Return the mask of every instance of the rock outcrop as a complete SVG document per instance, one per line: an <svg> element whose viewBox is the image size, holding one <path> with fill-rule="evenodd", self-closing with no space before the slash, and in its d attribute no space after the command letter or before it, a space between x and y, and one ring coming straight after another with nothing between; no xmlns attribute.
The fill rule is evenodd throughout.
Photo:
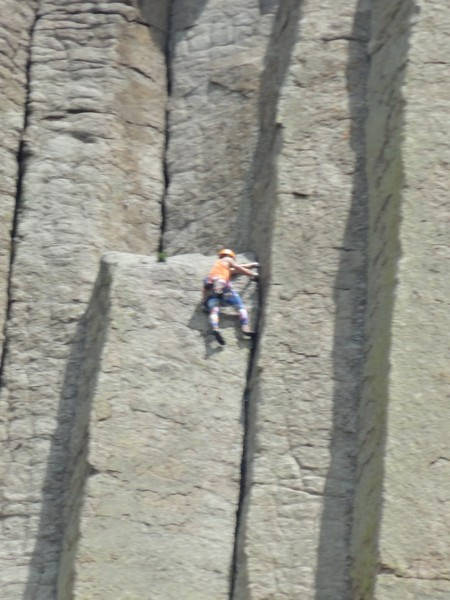
<svg viewBox="0 0 450 600"><path fill-rule="evenodd" d="M1 0L2 15L8 15L8 19L2 19L0 25L0 63L1 67L0 80L0 126L3 133L0 145L2 159L0 163L0 329L0 343L3 343L5 320L8 310L8 299L10 280L10 264L13 259L13 250L11 246L11 236L14 236L17 225L16 207L16 198L21 195L22 167L24 155L23 133L26 122L29 83L30 37L34 27L36 1L32 0L21 2L19 6L12 0Z"/></svg>
<svg viewBox="0 0 450 600"><path fill-rule="evenodd" d="M14 257L9 276L9 307L2 358L2 447L3 515L7 524L0 560L5 598L20 596L25 586L27 598L51 598L56 580L62 532L62 508L66 458L79 382L77 368L82 357L83 317L96 278L100 256L107 250L155 252L159 244L161 203L164 187L162 156L165 143L166 72L163 35L159 26L145 23L139 11L125 2L110 3L52 1L28 3L35 15L24 14L32 24L27 72L16 75L22 83L27 76L28 87L24 92L22 148L17 157L19 163L14 238L2 244L13 244Z"/></svg>
<svg viewBox="0 0 450 600"><path fill-rule="evenodd" d="M360 415L358 465L358 486L355 505L355 583L358 597L374 597L385 600L424 598L442 600L450 594L449 559L449 519L450 477L448 422L450 416L448 401L448 340L440 332L448 317L449 282L444 263L449 256L448 207L444 198L450 154L449 134L441 127L448 114L448 105L442 86L450 29L449 10L438 2L397 2L392 5L385 3L373 9L367 132L367 168L370 204L369 283L367 322L367 353Z"/></svg>
<svg viewBox="0 0 450 600"><path fill-rule="evenodd" d="M170 101L168 119L167 171L169 180L165 202L166 214L164 245L170 253L200 251L212 253L221 245L247 249L251 231L250 216L250 202L253 160L259 134L258 111L262 101L260 83L273 19L278 2L259 3L254 1L228 0L225 9L222 1L187 2L183 0L173 0L172 5L170 56Z"/></svg>
<svg viewBox="0 0 450 600"><path fill-rule="evenodd" d="M270 215L271 241L270 253L262 264L270 263L270 280L264 302L264 325L259 345L258 375L253 378L251 395L253 436L248 455L250 477L245 511L240 530L241 558L238 571L236 598L319 598L325 600L350 598L350 539L356 446L356 420L364 341L363 328L366 292L367 190L364 169L364 129L369 13L367 4L347 3L347 11L338 3L287 2L280 6L272 36L272 54L268 59L263 87L273 90L278 85L278 103L267 107L263 122L271 129L261 146L271 151L271 160L263 154L254 187L255 217L259 227L264 227L256 212L263 205L263 214ZM258 255L267 254L258 228L253 234Z"/></svg>
<svg viewBox="0 0 450 600"><path fill-rule="evenodd" d="M222 315L222 324L227 346L220 347L208 331L206 318L199 301L199 284L210 263L208 258L192 255L171 258L167 263L113 252L103 260L95 291L87 316L87 336L80 378L84 383L79 389L70 461L73 473L66 510L67 522L61 562L59 596L79 598L110 598L122 589L126 598L169 598L228 599L229 573L234 543L235 516L239 499L242 435L241 416L250 341L242 339L236 314ZM252 308L255 284L242 280L236 284L248 306ZM141 576L151 572L151 578Z"/></svg>
<svg viewBox="0 0 450 600"><path fill-rule="evenodd" d="M450 30L450 8L446 0L229 0L22 0L0 0L0 115L4 133L0 148L0 323L2 334L0 377L1 508L0 581L4 600L167 600L173 598L251 600L443 600L450 596L448 390L448 228L447 187L449 155L447 82ZM239 280L258 332L253 344L237 336L236 318L222 317L226 348L216 346L199 305L201 281L221 244L259 260L260 284Z"/></svg>

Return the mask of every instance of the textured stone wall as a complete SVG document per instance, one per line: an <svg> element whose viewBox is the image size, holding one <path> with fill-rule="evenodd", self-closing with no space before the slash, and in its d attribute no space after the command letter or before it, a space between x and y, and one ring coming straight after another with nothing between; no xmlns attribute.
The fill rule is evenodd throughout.
<svg viewBox="0 0 450 600"><path fill-rule="evenodd" d="M448 342L441 333L448 328L449 283L444 266L448 253L448 205L444 200L449 158L448 128L442 127L448 118L449 105L442 84L444 72L448 67L450 20L449 8L438 2L380 2L374 9L369 90L369 117L367 130L368 174L370 197L370 232L368 348L359 434L362 445L359 454L358 492L355 505L355 597L388 600L427 598L438 600L449 595L449 501L448 374Z"/></svg>
<svg viewBox="0 0 450 600"><path fill-rule="evenodd" d="M21 162L20 208L8 301L12 304L7 325L2 370L2 507L5 542L1 546L0 566L5 597L50 598L55 585L62 533L62 508L67 452L78 382L77 369L83 349L84 314L95 281L99 257L107 249L156 252L159 243L161 202L164 184L162 158L165 133L166 66L165 62L163 22L148 26L139 9L129 2L99 3L42 1L37 4L37 14L30 42L27 118ZM18 71L19 83L26 76Z"/></svg>
<svg viewBox="0 0 450 600"><path fill-rule="evenodd" d="M355 453L355 419L360 381L365 298L366 190L364 167L364 130L369 3L287 2L279 7L266 62L263 87L273 90L278 84L278 102L263 108L258 171L253 196L256 229L252 234L259 255L265 256L264 328L259 343L259 355L252 383L250 417L252 431L249 451L246 507L241 523L239 543L241 547L235 598L319 598L325 600L350 597L349 548ZM265 245L267 227L272 227L270 249Z"/></svg>
<svg viewBox="0 0 450 600"><path fill-rule="evenodd" d="M116 0L104 1L28 0L14 8L8 0L0 0L1 22L0 118L4 128L0 169L1 319L6 320L0 375L1 510L0 583L4 600L227 598L234 600L443 600L449 596L447 388L448 279L443 266L448 254L448 97L445 75L448 68L450 8L445 0L280 0ZM258 336L252 346L235 334L236 318L222 317L226 348L216 347L199 304L201 281L219 245L255 253L260 264ZM243 292L256 304L255 285L242 280ZM166 263L142 256L160 250L170 255Z"/></svg>
<svg viewBox="0 0 450 600"><path fill-rule="evenodd" d="M212 253L220 246L229 246L244 250L248 249L248 240L251 229L249 219L253 156L258 136L258 112L261 72L274 14L279 1L262 3L255 0L229 0L224 7L223 0L172 0L170 59L170 79L171 97L169 106L167 164L168 181L164 245L169 253L196 252Z"/></svg>
<svg viewBox="0 0 450 600"><path fill-rule="evenodd" d="M3 341L5 318L8 308L9 269L13 251L12 241L15 231L17 212L16 200L20 192L21 173L20 168L23 152L22 135L25 123L27 107L30 36L35 20L36 0L25 1L18 4L13 0L1 0L0 5L1 15L8 15L8 19L2 18L0 25L0 125L2 133L0 144L1 157L0 166L0 345Z"/></svg>
<svg viewBox="0 0 450 600"><path fill-rule="evenodd" d="M60 598L110 598L124 589L123 598L206 599L228 599L229 575L234 539L235 517L239 494L239 479L242 443L241 404L246 378L247 356L251 343L240 338L237 316L230 310L222 319L226 348L219 348L208 331L205 317L200 308L198 284L212 260L195 254L175 257L164 263L127 254L111 253L104 259L88 317L88 330L84 364L81 368L81 380L86 383L79 389L77 414L71 454L78 462L72 481L59 590ZM249 285L245 277L235 284L249 307L254 305L254 283ZM78 509L80 496L85 499Z"/></svg>

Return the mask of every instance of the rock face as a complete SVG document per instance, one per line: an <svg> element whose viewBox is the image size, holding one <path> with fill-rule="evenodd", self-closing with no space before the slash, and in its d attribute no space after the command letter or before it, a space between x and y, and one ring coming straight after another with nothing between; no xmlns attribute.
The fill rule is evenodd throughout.
<svg viewBox="0 0 450 600"><path fill-rule="evenodd" d="M265 299L264 322L257 364L262 373L253 380L251 397L254 434L248 456L250 478L239 542L241 549L235 598L318 598L325 600L350 598L350 538L354 476L356 418L364 338L367 191L364 170L364 127L369 15L367 4L346 3L347 10L335 3L287 3L280 6L273 32L273 54L265 72L264 88L280 85L278 105L266 108L265 121L272 131L262 143L267 148L272 135L272 159L263 156L254 186L255 202L270 219L272 244L270 250L270 282ZM258 254L267 254L259 228L253 231ZM264 223L255 210L256 222L263 229ZM280 68L286 75L280 80Z"/></svg>
<svg viewBox="0 0 450 600"><path fill-rule="evenodd" d="M321 0L200 0L22 1L0 0L2 160L0 170L0 304L2 332L0 375L1 510L0 581L4 600L54 600L210 598L241 600L443 600L450 597L448 391L448 277L443 265L449 249L446 189L449 158L447 69L450 33L450 7L446 0ZM220 349L210 335L199 302L202 279L221 244L256 256L261 265L259 287L242 277L239 281L258 333L253 345L236 335L236 317L222 316L226 348Z"/></svg>
<svg viewBox="0 0 450 600"><path fill-rule="evenodd" d="M221 348L207 330L206 317L200 308L198 286L204 274L208 272L210 260L196 255L175 257L164 263L127 254L111 253L104 259L88 314L85 360L82 366L76 421L71 452L75 462L67 510L68 521L62 558L59 597L88 598L110 598L123 589L127 598L153 597L170 599L185 598L228 598L228 580L234 541L235 514L239 497L239 478L242 449L242 428L240 423L249 341L240 339L237 316L223 316L223 332L228 344ZM244 298L251 307L254 285L240 281ZM150 586L144 572L152 572ZM77 509L81 495L85 500Z"/></svg>
<svg viewBox="0 0 450 600"><path fill-rule="evenodd" d="M3 342L5 319L8 308L9 267L12 259L11 237L15 232L16 223L15 216L16 196L20 194L21 176L20 163L23 158L23 147L22 136L27 110L30 34L34 26L36 2L32 0L21 2L19 6L12 0L2 0L0 6L3 15L9 15L8 20L2 19L0 26L0 63L1 67L0 82L0 126L3 133L0 145L2 159L0 165L0 333L0 343Z"/></svg>
<svg viewBox="0 0 450 600"><path fill-rule="evenodd" d="M371 72L369 82L369 115L367 127L370 210L368 345L362 401L358 474L359 487L356 499L356 559L355 564L357 597L370 597L370 586L375 585L374 597L388 600L418 598L440 599L449 595L449 519L448 504L450 496L448 417L448 343L439 331L448 318L449 281L443 264L449 255L448 231L442 224L448 221L448 207L443 199L450 149L447 133L441 127L449 106L441 85L450 28L449 12L439 2L425 3L399 2L374 8L371 50ZM373 547L373 530L379 528L378 549ZM369 566L378 572L375 583L368 578ZM430 27L434 33L433 43L427 38Z"/></svg>
<svg viewBox="0 0 450 600"><path fill-rule="evenodd" d="M161 203L164 186L162 158L165 135L166 71L160 23L146 24L139 10L126 3L42 2L36 3L30 46L26 117L20 168L20 196L17 200L14 251L8 302L10 306L2 356L2 434L3 514L6 519L5 543L1 544L1 569L6 597L50 598L56 581L62 531L62 508L67 448L71 430L78 384L77 368L81 357L84 321L83 316L92 291L101 254L106 250L155 251L159 243Z"/></svg>
<svg viewBox="0 0 450 600"><path fill-rule="evenodd" d="M260 81L264 58L277 2L264 3L265 7L255 1L229 0L225 9L221 0L192 2L173 0L172 7L170 55L171 59L170 79L171 93L168 121L168 136L167 167L169 182L166 198L167 211L164 244L170 253L197 251L212 253L221 245L247 249L250 232L250 199L253 159L258 137L258 112L260 97Z"/></svg>

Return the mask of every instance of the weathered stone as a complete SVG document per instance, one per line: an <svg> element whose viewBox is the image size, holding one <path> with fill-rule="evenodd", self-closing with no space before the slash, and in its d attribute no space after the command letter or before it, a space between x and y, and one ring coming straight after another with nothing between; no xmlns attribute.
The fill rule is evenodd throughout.
<svg viewBox="0 0 450 600"><path fill-rule="evenodd" d="M88 318L88 337L78 403L77 426L72 452L84 465L77 465L70 496L75 505L83 498L79 514L69 510L72 521L67 529L60 581L60 598L70 597L71 571L74 571L73 598L137 598L150 597L170 599L187 598L228 598L229 569L233 548L236 509L239 495L242 426L240 421L250 341L241 339L237 317L222 319L227 345L221 348L211 335L199 301L200 282L209 269L211 259L194 255L175 257L164 263L142 257L113 253L105 257ZM247 285L245 276L240 282L244 299L251 302L255 284Z"/></svg>
<svg viewBox="0 0 450 600"><path fill-rule="evenodd" d="M29 38L35 20L36 0L25 0L19 4L13 0L0 0L0 14L9 16L0 20L0 129L2 136L0 143L1 160L0 165L0 348L3 342L5 319L8 303L8 295L9 275L16 216L16 199L20 185L21 138L26 116L26 104L28 89Z"/></svg>
<svg viewBox="0 0 450 600"><path fill-rule="evenodd" d="M99 257L104 251L113 249L156 253L159 244L161 203L164 186L162 159L165 129L166 72L163 32L146 24L137 9L128 2L104 3L55 1L41 1L31 41L30 90L21 179L20 215L9 300L12 304L7 327L7 344L2 367L2 393L0 411L2 422L2 482L6 497L19 487L26 497L19 512L28 519L25 538L18 532L20 543L15 552L8 552L0 544L0 572L12 565L27 565L30 573L2 591L7 600L23 595L27 598L50 597L48 589L55 585L62 531L62 506L67 448L70 437L78 384L77 367L82 354L83 316L95 281ZM12 501L3 499L2 511L9 516Z"/></svg>
<svg viewBox="0 0 450 600"><path fill-rule="evenodd" d="M328 600L442 600L449 596L448 437L446 427L448 284L443 265L448 253L448 210L444 201L448 176L448 2L444 0L320 0L212 0L24 1L16 4L2 0L0 115L3 129L0 206L2 213L0 282L8 305L6 339L0 369L1 512L0 575L4 600L51 600L68 598L231 597L235 600L301 599ZM261 265L261 331L248 365L248 343L235 338L236 317L222 319L228 345L220 351L206 333L206 316L198 312L200 281L211 259L182 253L210 254L221 244L256 252ZM108 250L156 254L163 228L167 263L128 254L108 254L93 292L100 257ZM8 269L14 206L17 227L12 269ZM245 456L238 500L240 444ZM173 401L183 388L183 404ZM227 384L214 387L211 376Z"/></svg>
<svg viewBox="0 0 450 600"><path fill-rule="evenodd" d="M407 600L447 600L449 593L449 580L445 579L441 580L437 579L426 580L403 578L403 576L389 575L378 575L376 597L381 599L398 600L396 599Z"/></svg>
<svg viewBox="0 0 450 600"><path fill-rule="evenodd" d="M198 251L212 253L222 245L248 250L250 193L252 174L252 161L258 134L258 107L260 80L264 65L263 61L275 8L264 11L254 0L230 0L225 4L220 0L211 0L207 2L187 2L183 0L176 0L172 3L171 86L167 164L169 183L166 198L166 220L164 244L169 254Z"/></svg>
<svg viewBox="0 0 450 600"><path fill-rule="evenodd" d="M384 600L409 600L413 598L442 598L450 594L449 466L450 452L448 433L448 343L439 332L448 330L448 300L450 292L448 278L442 267L442 260L448 251L448 233L444 233L442 223L448 220L448 208L441 197L448 175L445 165L450 159L448 133L441 127L448 113L448 101L443 98L438 74L441 62L449 50L450 11L438 2L404 2L381 2L374 10L368 125L368 175L370 195L369 343L361 414L358 489L356 498L355 551L355 585L357 597ZM434 41L430 44L426 33L432 29Z"/></svg>
<svg viewBox="0 0 450 600"><path fill-rule="evenodd" d="M263 123L254 193L252 241L262 264L268 286L264 302L264 326L259 345L258 370L252 384L247 493L240 529L240 548L235 598L293 598L331 600L350 598L349 549L355 446L355 419L360 379L365 290L366 196L363 158L366 51L368 13L365 6L355 13L357 2L336 3L288 2L280 8L271 38L271 47L262 88L262 98L268 98L262 114ZM269 222L270 247L264 242Z"/></svg>

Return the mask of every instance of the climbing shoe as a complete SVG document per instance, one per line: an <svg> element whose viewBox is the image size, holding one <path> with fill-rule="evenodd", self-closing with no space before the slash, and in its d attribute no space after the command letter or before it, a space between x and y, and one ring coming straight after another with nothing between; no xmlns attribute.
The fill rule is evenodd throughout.
<svg viewBox="0 0 450 600"><path fill-rule="evenodd" d="M221 331L215 330L213 332L214 337L220 345L225 345L226 342L225 341L220 332Z"/></svg>
<svg viewBox="0 0 450 600"><path fill-rule="evenodd" d="M245 337L250 338L254 338L255 336L255 332L247 330L242 330L242 333Z"/></svg>

